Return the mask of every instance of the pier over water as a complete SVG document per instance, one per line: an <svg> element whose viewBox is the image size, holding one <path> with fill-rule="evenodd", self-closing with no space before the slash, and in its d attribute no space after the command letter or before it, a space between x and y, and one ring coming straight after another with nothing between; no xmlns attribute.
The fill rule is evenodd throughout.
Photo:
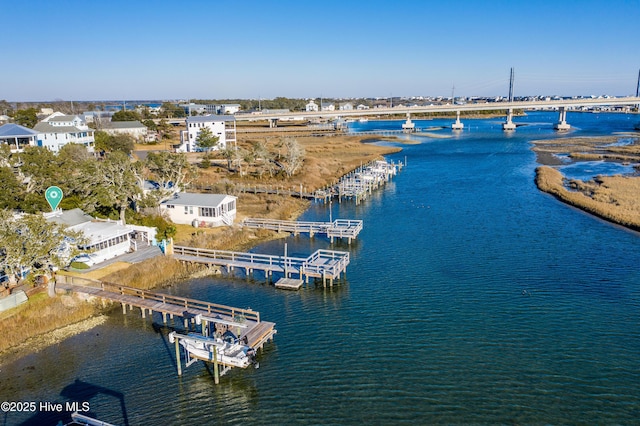
<svg viewBox="0 0 640 426"><path fill-rule="evenodd" d="M297 274L300 280L304 279L308 283L310 278L321 278L325 287L328 282L331 287L334 281L340 278L342 274L346 273L346 268L350 261L350 256L348 252L328 250L318 250L306 258L293 257L287 256L286 252L281 256L252 253L205 249L181 246L175 246L173 250L173 257L178 260L188 262L205 264L211 266L223 266L231 273L235 268L244 269L247 276L251 275L256 270L264 271L268 282L274 273L281 273L285 279Z"/></svg>

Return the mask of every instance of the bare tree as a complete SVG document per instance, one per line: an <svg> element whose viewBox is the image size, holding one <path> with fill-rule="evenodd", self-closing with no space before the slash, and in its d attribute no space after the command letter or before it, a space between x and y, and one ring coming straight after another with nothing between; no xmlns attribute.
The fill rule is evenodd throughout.
<svg viewBox="0 0 640 426"><path fill-rule="evenodd" d="M284 155L284 170L288 177L291 177L303 164L305 155L305 151L303 147L299 144L295 138L286 138L284 141L284 147L286 148L286 152Z"/></svg>

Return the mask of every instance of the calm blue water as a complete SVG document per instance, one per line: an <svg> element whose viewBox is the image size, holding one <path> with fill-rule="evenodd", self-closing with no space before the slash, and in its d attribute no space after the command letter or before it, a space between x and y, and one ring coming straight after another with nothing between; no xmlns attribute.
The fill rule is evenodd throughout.
<svg viewBox="0 0 640 426"><path fill-rule="evenodd" d="M450 130L438 131L448 139L419 138L420 145L406 145L391 160L407 160L408 165L391 183L360 205L332 203L332 218L363 218L365 226L357 242L349 246L319 238L287 238L289 253L307 254L319 247L352 251L346 282L331 289L311 286L297 292L280 291L261 283L238 278L208 278L192 280L166 290L195 298L259 310L263 319L277 322L278 335L260 356L260 369L230 372L217 387L202 363L192 365L180 379L176 373L172 346L166 341L166 332L135 314L112 313L107 324L6 366L0 372L0 400L47 401L89 400L93 414L108 422L123 424L323 424L638 424L640 409L640 236L579 212L538 191L534 184L535 159L528 140L553 136L554 113L534 113L515 121L530 123L511 134L502 133L499 119L465 120L466 130L454 136ZM569 122L577 128L572 135L606 134L632 129L637 116L569 113ZM58 417L42 413L35 415L3 414L0 424L55 424ZM329 219L328 205L314 204L302 218L309 220ZM261 245L256 251L282 253L284 240ZM368 122L366 128L399 126L399 122ZM417 122L422 127L445 125L451 120Z"/></svg>

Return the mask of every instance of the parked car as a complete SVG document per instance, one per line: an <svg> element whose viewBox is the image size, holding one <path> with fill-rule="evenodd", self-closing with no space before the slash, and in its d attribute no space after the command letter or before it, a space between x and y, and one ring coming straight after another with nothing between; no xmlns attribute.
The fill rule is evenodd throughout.
<svg viewBox="0 0 640 426"><path fill-rule="evenodd" d="M85 265L90 266L95 265L96 261L95 257L89 254L81 254L72 258L70 263L77 262L87 264Z"/></svg>

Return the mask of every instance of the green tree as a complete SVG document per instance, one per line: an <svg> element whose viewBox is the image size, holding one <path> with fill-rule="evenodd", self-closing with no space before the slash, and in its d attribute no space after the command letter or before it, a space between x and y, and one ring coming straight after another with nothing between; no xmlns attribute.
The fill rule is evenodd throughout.
<svg viewBox="0 0 640 426"><path fill-rule="evenodd" d="M181 118L186 117L186 113L185 113L184 109L175 104L168 102L164 102L161 107L162 111L161 116L165 118Z"/></svg>
<svg viewBox="0 0 640 426"><path fill-rule="evenodd" d="M158 194L159 203L170 198L176 191L182 189L196 177L196 170L187 160L186 154L182 153L156 152L150 152L147 157L144 163L150 173L149 177L155 180L159 185Z"/></svg>
<svg viewBox="0 0 640 426"><path fill-rule="evenodd" d="M99 188L98 198L102 206L107 207L111 207L119 211L119 216L123 223L126 223L125 213L126 209L140 197L143 180L141 170L141 163L137 162L132 162L126 154L122 152L113 152L106 157L104 161L99 162L98 173L103 178Z"/></svg>
<svg viewBox="0 0 640 426"><path fill-rule="evenodd" d="M150 130L157 131L158 129L158 127L156 123L151 119L146 119L141 123L143 124Z"/></svg>
<svg viewBox="0 0 640 426"><path fill-rule="evenodd" d="M16 177L11 168L4 166L0 166L0 187L2 190L0 193L0 209L18 209L23 199L23 186Z"/></svg>
<svg viewBox="0 0 640 426"><path fill-rule="evenodd" d="M26 109L22 109L15 112L14 117L14 121L18 124L29 128L33 128L38 122L37 114L37 110L34 108L30 108Z"/></svg>
<svg viewBox="0 0 640 426"><path fill-rule="evenodd" d="M50 266L62 267L67 261L69 256L77 253L77 245L86 243L85 239L76 232L70 231L63 226L46 220L41 214L29 214L16 218L6 210L0 210L0 248L0 265L9 276L11 281L15 282L19 277L22 270L30 268L32 272L44 271ZM74 241L71 247L66 241ZM71 251L62 250L66 247Z"/></svg>
<svg viewBox="0 0 640 426"><path fill-rule="evenodd" d="M60 169L57 157L53 152L43 147L26 147L24 151L19 154L20 161L20 165L18 170L20 179L26 183L25 192L30 193L36 192L43 194L45 189L49 186L56 185L60 182L61 178L66 172Z"/></svg>
<svg viewBox="0 0 640 426"><path fill-rule="evenodd" d="M135 142L132 136L127 134L123 134L111 135L102 131L96 131L94 135L95 143L95 149L99 151L116 152L122 152L128 155L134 150Z"/></svg>
<svg viewBox="0 0 640 426"><path fill-rule="evenodd" d="M126 121L142 121L142 119L140 115L135 111L123 110L121 110L114 113L111 118L111 121L119 122Z"/></svg>
<svg viewBox="0 0 640 426"><path fill-rule="evenodd" d="M156 130L158 131L159 137L160 140L165 139L170 139L173 128L174 127L170 124L163 118L160 121L156 126Z"/></svg>
<svg viewBox="0 0 640 426"><path fill-rule="evenodd" d="M88 213L93 213L96 209L98 202L97 196L99 188L101 184L101 177L98 172L98 163L94 156L88 152L84 146L76 144L67 144L62 148L58 154L59 167L66 171L59 186L65 191L65 196L60 204L60 208L65 209L79 208Z"/></svg>
<svg viewBox="0 0 640 426"><path fill-rule="evenodd" d="M204 126L199 132L197 138L196 136L196 141L199 147L207 151L207 152L211 150L217 146L219 141L219 137L213 135L210 129Z"/></svg>

